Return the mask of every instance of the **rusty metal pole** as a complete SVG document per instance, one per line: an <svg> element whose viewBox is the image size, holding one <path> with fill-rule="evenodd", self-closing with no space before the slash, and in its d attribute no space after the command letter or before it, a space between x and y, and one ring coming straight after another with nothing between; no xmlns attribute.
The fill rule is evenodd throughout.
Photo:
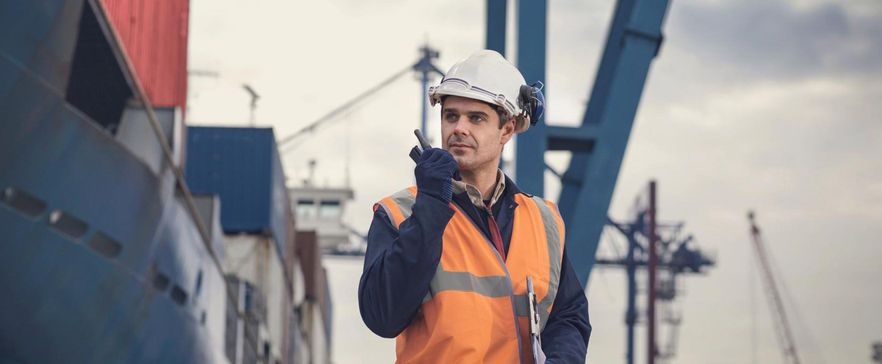
<svg viewBox="0 0 882 364"><path fill-rule="evenodd" d="M647 363L654 364L656 356L656 321L655 317L656 287L657 254L656 215L656 180L651 180L649 186L649 211L648 216L649 242L648 281L647 328L648 326L647 341Z"/></svg>

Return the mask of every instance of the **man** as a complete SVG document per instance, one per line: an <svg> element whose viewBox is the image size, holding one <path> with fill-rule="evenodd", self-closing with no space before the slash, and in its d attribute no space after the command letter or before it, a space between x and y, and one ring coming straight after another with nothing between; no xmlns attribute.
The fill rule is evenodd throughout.
<svg viewBox="0 0 882 364"><path fill-rule="evenodd" d="M583 288L564 253L564 227L555 204L524 193L498 169L503 147L518 132L524 132L540 116L543 98L539 89L528 86L519 71L496 52L483 50L454 65L438 86L428 90L432 105L441 104L442 149L428 148L423 152L415 168L416 186L397 192L375 204L362 277L359 286L359 308L365 324L379 336L396 339L397 363L530 363L535 362L584 363L591 330ZM541 330L541 349L531 333L527 278L532 280L538 318L537 333Z"/></svg>

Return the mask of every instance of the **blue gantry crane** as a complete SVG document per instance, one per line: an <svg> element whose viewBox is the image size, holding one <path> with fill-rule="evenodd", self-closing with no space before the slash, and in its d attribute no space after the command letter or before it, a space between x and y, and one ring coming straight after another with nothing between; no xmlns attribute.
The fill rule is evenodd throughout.
<svg viewBox="0 0 882 364"><path fill-rule="evenodd" d="M548 125L541 121L527 133L518 135L516 153L516 178L520 187L527 191L544 194L544 170L549 170L560 178L562 187L558 200L559 208L567 226L568 254L580 279L586 284L594 262L598 241L607 218L607 212L651 62L658 53L663 39L661 29L668 6L668 0L619 0L616 5L603 55L581 126L567 127ZM546 84L547 0L517 1L517 46L516 63L529 82L540 81ZM486 47L505 54L507 0L487 0ZM547 166L544 157L546 151L567 151L573 153L569 166L563 174Z"/></svg>
<svg viewBox="0 0 882 364"><path fill-rule="evenodd" d="M657 218L657 204L656 181L650 181L646 194L637 199L638 203L634 206L632 219L627 221L608 219L607 225L624 237L626 242L626 248L623 254L616 243L607 244L615 254L604 254L596 258L596 264L600 267L625 268L627 278L627 304L625 316L626 329L626 364L635 363L635 330L640 316L637 305L638 287L637 272L644 267L648 275L644 283L647 292L644 321L647 327L646 342L646 357L648 363L654 363L656 359L672 359L676 353L678 328L682 320L682 316L672 308L678 293L678 278L685 274L701 274L714 265L716 261L697 247L691 234L684 234L684 222L659 222ZM666 344L662 348L657 345L657 318L669 328ZM662 315L656 315L658 305L661 310Z"/></svg>

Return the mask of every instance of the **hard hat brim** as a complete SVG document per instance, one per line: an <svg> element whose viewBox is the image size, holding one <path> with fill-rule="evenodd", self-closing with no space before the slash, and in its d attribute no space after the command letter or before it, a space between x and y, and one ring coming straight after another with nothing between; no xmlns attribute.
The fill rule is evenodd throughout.
<svg viewBox="0 0 882 364"><path fill-rule="evenodd" d="M439 86L429 88L429 96L433 106L441 101L442 96L456 96L478 100L497 106L502 107L509 117L517 115L520 110L502 95L496 95L489 91L473 86L462 80L456 79L444 79Z"/></svg>
<svg viewBox="0 0 882 364"><path fill-rule="evenodd" d="M515 131L519 133L527 130L530 126L530 122L520 117L520 111L503 97L494 97L492 93L476 87L471 87L463 82L446 82L444 81L439 85L434 87L430 87L428 94L431 106L434 106L442 101L443 96L455 96L462 97L484 102L490 105L501 107L505 111L507 119L513 117L516 119L515 124Z"/></svg>

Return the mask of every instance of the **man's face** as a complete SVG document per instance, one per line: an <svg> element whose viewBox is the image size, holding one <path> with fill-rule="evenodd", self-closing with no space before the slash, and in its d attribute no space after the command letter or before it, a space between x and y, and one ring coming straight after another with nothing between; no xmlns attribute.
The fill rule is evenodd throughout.
<svg viewBox="0 0 882 364"><path fill-rule="evenodd" d="M441 115L442 147L450 152L458 163L460 170L467 171L478 170L482 168L497 168L499 160L504 144L510 140L514 133L514 124L510 121L500 128L500 120L496 110L488 104L477 100L455 96L447 96L442 103Z"/></svg>

